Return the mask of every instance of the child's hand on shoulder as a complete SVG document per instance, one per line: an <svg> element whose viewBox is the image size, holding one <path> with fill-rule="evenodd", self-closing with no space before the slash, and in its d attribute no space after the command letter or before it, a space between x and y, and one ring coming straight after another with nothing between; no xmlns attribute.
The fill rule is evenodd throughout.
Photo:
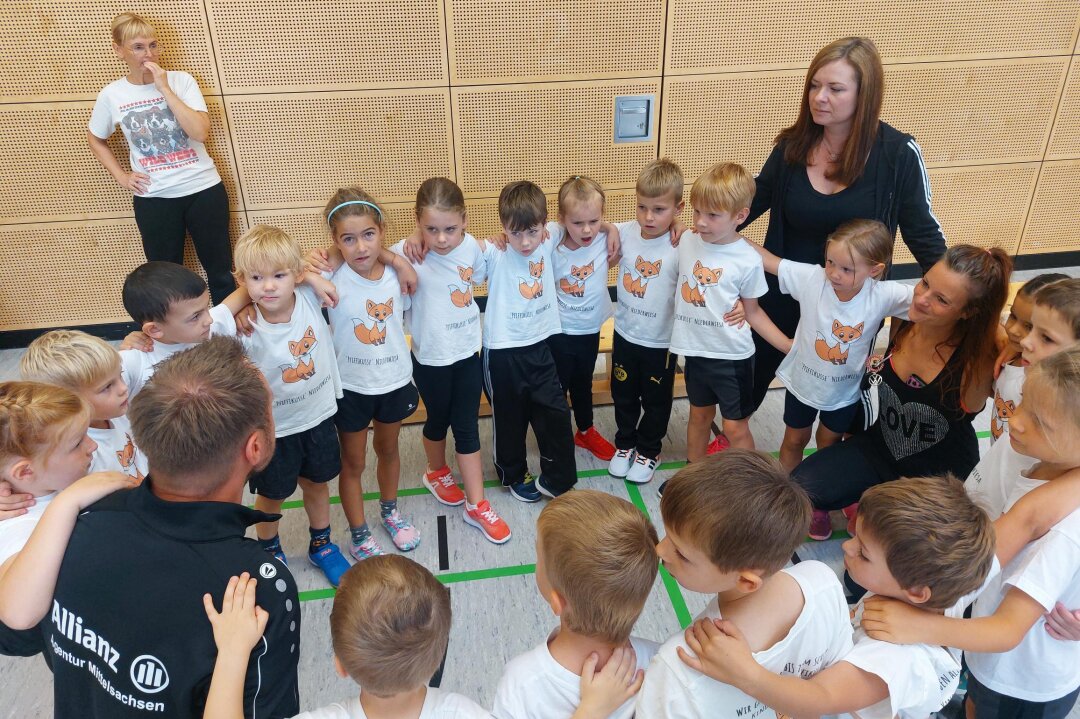
<svg viewBox="0 0 1080 719"><path fill-rule="evenodd" d="M583 667L580 688L581 700L577 709L570 719L605 719L633 697L641 688L644 678L644 672L637 669L637 660L635 651L631 646L617 647L601 671L595 670L600 657L595 653L590 654Z"/></svg>
<svg viewBox="0 0 1080 719"><path fill-rule="evenodd" d="M752 681L754 672L761 668L754 659L749 645L736 625L730 621L704 618L696 622L685 630L685 639L693 654L688 653L681 647L676 648L679 658L688 666L705 675L718 681L740 687L745 686Z"/></svg>
<svg viewBox="0 0 1080 719"><path fill-rule="evenodd" d="M419 281L418 276L415 270L409 262L400 262L399 266L395 266L400 286L400 291L403 296L412 296L417 290Z"/></svg>
<svg viewBox="0 0 1080 719"><path fill-rule="evenodd" d="M508 238L504 232L499 232L494 235L486 238L486 242L492 244L498 251L505 251L508 242ZM546 228L545 230L545 241L546 239Z"/></svg>
<svg viewBox="0 0 1080 719"><path fill-rule="evenodd" d="M746 317L744 307L741 298L736 300L732 308L723 318L726 324L733 325L737 328L741 329L745 322Z"/></svg>
<svg viewBox="0 0 1080 719"><path fill-rule="evenodd" d="M415 228L413 232L404 241L402 248L404 256L411 262L417 264L422 264L428 251L426 246L422 239L419 228Z"/></svg>
<svg viewBox="0 0 1080 719"><path fill-rule="evenodd" d="M332 281L324 278L319 274L312 272L307 272L304 276L305 284L313 290L321 306L331 308L336 307L339 299L338 290Z"/></svg>
<svg viewBox="0 0 1080 719"><path fill-rule="evenodd" d="M29 507L33 506L36 502L33 496L27 493L15 493L12 485L6 480L0 480L0 521L2 521L26 514Z"/></svg>
<svg viewBox="0 0 1080 719"><path fill-rule="evenodd" d="M1070 610L1058 601L1053 610L1044 615L1045 623L1045 628L1048 634L1055 639L1063 641L1080 641L1080 610Z"/></svg>
<svg viewBox="0 0 1080 719"><path fill-rule="evenodd" d="M676 218L673 223L670 230L670 243L673 248L677 248L679 246L683 233L687 230L687 226L683 223L681 219Z"/></svg>
<svg viewBox="0 0 1080 719"><path fill-rule="evenodd" d="M78 480L58 494L56 500L71 503L76 510L80 512L104 497L116 491L123 489L129 489L139 486L142 480L119 472L109 471L103 471L90 474Z"/></svg>
<svg viewBox="0 0 1080 719"><path fill-rule="evenodd" d="M305 259L307 264L313 272L327 272L331 273L335 271L335 267L330 260L328 251L324 248L314 248L308 254Z"/></svg>
<svg viewBox="0 0 1080 719"><path fill-rule="evenodd" d="M203 596L204 607L213 629L213 636L220 656L228 655L232 657L246 658L262 636L268 620L268 613L255 603L257 580L245 572L238 577L231 577L225 590L220 613L216 610L212 596L208 593Z"/></svg>
<svg viewBox="0 0 1080 719"><path fill-rule="evenodd" d="M607 261L609 265L616 265L621 258L621 242L618 228L612 223L605 222L602 227L607 236L606 242L607 248Z"/></svg>
<svg viewBox="0 0 1080 719"><path fill-rule="evenodd" d="M239 311L234 317L235 324L237 332L245 336L251 336L254 330L257 317L257 313L253 304L248 304Z"/></svg>
<svg viewBox="0 0 1080 719"><path fill-rule="evenodd" d="M895 644L909 644L932 643L933 639L920 629L923 619L930 615L927 610L921 609L900 600L879 596L873 596L864 600L861 626L870 638Z"/></svg>
<svg viewBox="0 0 1080 719"><path fill-rule="evenodd" d="M154 347L154 342L148 335L141 331L135 331L128 334L119 346L118 350L136 350L144 352L151 352Z"/></svg>

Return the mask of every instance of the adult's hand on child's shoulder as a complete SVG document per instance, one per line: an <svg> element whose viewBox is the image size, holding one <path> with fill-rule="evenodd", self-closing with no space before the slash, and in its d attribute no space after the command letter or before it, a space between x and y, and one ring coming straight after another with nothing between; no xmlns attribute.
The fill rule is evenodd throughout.
<svg viewBox="0 0 1080 719"><path fill-rule="evenodd" d="M1063 641L1080 641L1080 610L1069 610L1062 602L1057 602L1054 608L1044 616L1046 621L1045 626L1046 631L1055 639Z"/></svg>
<svg viewBox="0 0 1080 719"><path fill-rule="evenodd" d="M633 697L640 689L644 679L644 671L637 669L636 653L631 646L617 647L601 671L595 670L600 658L595 652L590 654L583 667L580 688L581 701L571 719L605 719Z"/></svg>
<svg viewBox="0 0 1080 719"><path fill-rule="evenodd" d="M37 502L32 495L27 493L16 493L12 485L6 480L0 480L0 521L2 521L26 514L29 507L33 506Z"/></svg>
<svg viewBox="0 0 1080 719"><path fill-rule="evenodd" d="M82 511L97 501L114 492L123 489L130 489L140 485L143 479L140 475L135 477L114 471L103 471L90 474L76 481L57 495L56 501L65 501L73 504L77 511Z"/></svg>
<svg viewBox="0 0 1080 719"><path fill-rule="evenodd" d="M214 639L220 654L229 653L238 656L246 656L255 646L264 632L268 619L268 612L255 604L257 581L246 572L238 576L231 577L225 590L220 613L216 610L212 596L208 593L203 596L204 609L212 626Z"/></svg>
<svg viewBox="0 0 1080 719"><path fill-rule="evenodd" d="M154 342L148 335L141 331L133 331L126 336L121 343L118 350L136 350L144 352L151 352L154 347Z"/></svg>

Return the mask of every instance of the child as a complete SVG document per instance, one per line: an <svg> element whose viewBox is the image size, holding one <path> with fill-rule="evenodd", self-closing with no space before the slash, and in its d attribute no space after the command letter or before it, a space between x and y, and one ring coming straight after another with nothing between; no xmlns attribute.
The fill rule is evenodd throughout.
<svg viewBox="0 0 1080 719"><path fill-rule="evenodd" d="M666 535L656 548L666 568L686 590L717 594L699 618L726 618L736 623L747 636L756 662L773 671L810 676L834 663L851 649L851 628L845 595L834 571L822 562L806 561L781 570L803 539L812 514L809 498L773 458L753 450L731 449L685 467L669 482L660 504ZM732 686L719 683L683 664L676 651L687 645L681 632L662 646L647 672L637 704L637 717L711 717L717 719L759 715L766 707Z"/></svg>
<svg viewBox="0 0 1080 719"><path fill-rule="evenodd" d="M759 307L757 299L767 291L761 257L739 237L736 228L747 218L755 190L754 178L745 168L729 162L712 166L694 183L691 194L696 234L685 234L679 246L679 278L670 352L685 356L686 388L691 410L687 428L687 459L693 463L705 457L717 404L722 416L723 431L733 447L754 448L754 440L748 424L753 408L752 395L754 346L750 327L785 354L792 342L780 332ZM726 324L724 316L741 298L749 327Z"/></svg>
<svg viewBox="0 0 1080 719"><path fill-rule="evenodd" d="M330 620L334 670L340 677L350 677L361 687L356 697L300 714L296 719L365 719L369 716L408 719L489 719L489 713L462 695L426 686L446 652L451 622L450 593L424 567L400 555L383 555L358 563L346 572L335 595ZM246 575L230 578L220 613L216 611L210 594L204 596L205 609L213 627L218 654L204 716L216 719L243 718L243 679L250 653L260 639L268 614L255 606L255 581Z"/></svg>
<svg viewBox="0 0 1080 719"><path fill-rule="evenodd" d="M126 413L128 402L128 390L122 376L120 356L114 348L101 339L77 330L54 330L39 337L30 344L19 362L23 378L58 385L78 394L90 409L91 414L88 435L97 445L91 465L91 471L111 470L129 475L141 481L148 471L146 457L135 447Z"/></svg>
<svg viewBox="0 0 1080 719"><path fill-rule="evenodd" d="M1004 325L1008 343L1003 351L1004 359L998 366L994 386L993 403L990 428L992 445L1008 430L1008 421L1016 407L1020 404L1024 372L1022 364L1022 349L1019 343L1032 331L1032 316L1034 295L1039 289L1058 280L1069 279L1067 275L1060 273L1044 273L1029 280L1020 288L1014 298Z"/></svg>
<svg viewBox="0 0 1080 719"><path fill-rule="evenodd" d="M1036 292L1031 316L1032 328L1025 338L1020 342L1022 366L1027 367L1037 363L1048 356L1080 341L1080 278L1071 278L1049 284Z"/></svg>
<svg viewBox="0 0 1080 719"><path fill-rule="evenodd" d="M593 653L606 662L617 647L633 647L638 668L645 669L657 648L656 643L629 636L653 585L657 571L656 533L648 519L629 502L595 490L578 490L555 499L541 513L537 522L536 561L536 582L541 594L559 618L559 626L539 646L507 663L497 688L492 713L499 719L561 719L575 713L581 698L579 689L585 660ZM634 708L631 698L610 716L631 718Z"/></svg>
<svg viewBox="0 0 1080 719"><path fill-rule="evenodd" d="M323 572L334 587L349 564L330 540L330 507L328 482L341 472L338 441L333 422L342 388L331 335L322 316L318 300L310 288L296 288L304 273L304 263L298 244L282 230L264 225L256 225L239 240L235 248L236 276L251 298L257 314L252 335L240 337L249 356L266 378L272 393L275 436L274 454L269 464L250 478L249 487L256 496L255 509L278 515L283 502L300 486L310 527L309 560ZM256 524L256 533L261 546L278 560L287 565L278 534L278 521ZM309 274L305 281L317 285L325 280Z"/></svg>
<svg viewBox="0 0 1080 719"><path fill-rule="evenodd" d="M573 442L605 462L612 459L615 449L597 430L593 424L592 379L599 350L600 328L613 313L607 285L608 271L608 241L617 230L608 231L603 218L605 198L603 190L596 181L584 176L574 176L563 183L558 192L559 223L549 223L547 228L555 245L552 262L557 285L555 290L562 332L547 337L547 343L555 363L561 386L569 395L577 429Z"/></svg>
<svg viewBox="0 0 1080 719"><path fill-rule="evenodd" d="M669 350L671 337L678 272L678 250L666 239L683 207L683 177L680 168L672 161L662 158L649 163L641 172L636 183L637 220L618 224L623 258L619 270L612 353L612 373L611 392L617 429L614 454L607 470L611 476L637 483L650 482L656 469L671 413L675 372L678 358Z"/></svg>
<svg viewBox="0 0 1080 719"><path fill-rule="evenodd" d="M526 503L539 501L542 494L553 498L572 488L577 479L569 409L546 338L561 331L552 266L553 244L546 242L547 202L542 190L531 182L521 181L504 186L499 197L499 216L509 245L504 252L490 243L485 251L488 273L488 296L483 333L483 359L485 390L493 413L494 462L499 478L515 498ZM526 457L526 429L531 424L535 433L540 452L541 475L534 479L528 472Z"/></svg>

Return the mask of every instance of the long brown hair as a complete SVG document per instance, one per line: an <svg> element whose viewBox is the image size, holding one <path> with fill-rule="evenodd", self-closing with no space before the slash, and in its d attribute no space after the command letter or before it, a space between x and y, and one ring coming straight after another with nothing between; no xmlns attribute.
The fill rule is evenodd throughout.
<svg viewBox="0 0 1080 719"><path fill-rule="evenodd" d="M813 150L823 137L823 127L813 122L809 107L809 94L812 79L823 66L842 59L854 68L858 82L856 110L853 119L851 132L838 163L825 173L827 178L849 186L861 176L877 135L884 88L882 64L876 47L871 39L859 37L846 37L833 42L821 49L811 63L807 72L798 116L795 123L778 134L774 143L785 143L784 158L788 164L807 164Z"/></svg>

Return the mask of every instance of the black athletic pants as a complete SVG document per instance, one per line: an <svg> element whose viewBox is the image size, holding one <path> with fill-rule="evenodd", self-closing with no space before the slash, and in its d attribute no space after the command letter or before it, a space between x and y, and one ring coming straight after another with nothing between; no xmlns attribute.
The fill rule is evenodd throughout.
<svg viewBox="0 0 1080 719"><path fill-rule="evenodd" d="M625 339L616 332L613 339L611 391L617 428L615 446L619 449L635 449L639 454L654 459L660 456L663 439L667 432L672 408L675 371L678 357L666 349L640 346Z"/></svg>
<svg viewBox="0 0 1080 719"><path fill-rule="evenodd" d="M874 462L875 452L866 439L867 434L861 434L820 450L808 456L792 471L791 476L808 494L815 509L830 511L841 509L859 501L864 491L877 484L898 479L900 475L896 472L885 473L884 469L890 463L884 458Z"/></svg>
<svg viewBox="0 0 1080 719"><path fill-rule="evenodd" d="M552 335L546 340L555 363L559 381L564 391L568 393L577 429L582 432L593 426L592 383L594 370L599 349L600 333L581 335L571 335L563 333Z"/></svg>
<svg viewBox="0 0 1080 719"><path fill-rule="evenodd" d="M780 292L776 276L766 273L766 278L769 289L767 294L759 298L760 306L779 329L788 337L793 337L800 318L800 310L798 302L791 297ZM784 355L763 339L756 333L752 333L755 345L754 364L753 404L754 412L760 407Z"/></svg>
<svg viewBox="0 0 1080 719"><path fill-rule="evenodd" d="M414 382L423 401L427 416L423 429L423 436L431 441L438 442L446 439L448 428L453 428L455 451L460 454L471 454L480 450L478 417L482 379L480 354L473 354L450 365L442 366L430 366L421 364L412 356Z"/></svg>
<svg viewBox="0 0 1080 719"><path fill-rule="evenodd" d="M527 460L526 434L529 424L533 428L540 455L540 470L548 486L557 491L573 488L576 481L576 464L569 409L557 375L554 361L546 343L542 341L525 347L483 350L484 389L492 409L492 422L494 445L494 465L504 487L522 482L528 469Z"/></svg>
<svg viewBox="0 0 1080 719"><path fill-rule="evenodd" d="M147 261L166 261L183 265L185 233L190 232L196 253L207 274L209 289L213 303L219 303L236 288L231 272L232 266L231 246L229 239L229 211L228 198L223 184L219 183L209 188L183 197L169 198L149 198L134 196L134 215L140 232Z"/></svg>

